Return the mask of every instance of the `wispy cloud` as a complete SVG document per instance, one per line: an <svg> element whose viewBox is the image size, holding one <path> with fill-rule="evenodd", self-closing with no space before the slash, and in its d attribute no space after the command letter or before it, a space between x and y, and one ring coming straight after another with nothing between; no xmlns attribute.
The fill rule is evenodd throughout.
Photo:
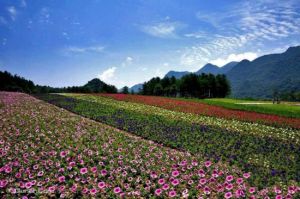
<svg viewBox="0 0 300 199"><path fill-rule="evenodd" d="M63 49L63 53L67 55L72 54L91 53L100 53L104 51L105 47L103 46L88 46L84 47L74 46L70 46L68 47L67 47Z"/></svg>
<svg viewBox="0 0 300 199"><path fill-rule="evenodd" d="M122 67L125 67L132 64L134 59L132 58L134 57L129 56L127 57L126 58L121 64Z"/></svg>
<svg viewBox="0 0 300 199"><path fill-rule="evenodd" d="M259 56L256 53L252 52L245 52L247 53L235 54L231 54L225 58L220 58L213 60L210 61L210 63L211 63L218 66L223 66L228 63L231 62L236 61L238 62L242 60L246 59L250 61L251 61L257 58Z"/></svg>
<svg viewBox="0 0 300 199"><path fill-rule="evenodd" d="M142 27L142 31L150 35L155 37L166 38L173 38L177 37L176 31L181 27L182 27L182 24L178 22L163 22L154 24L150 25L147 25Z"/></svg>
<svg viewBox="0 0 300 199"><path fill-rule="evenodd" d="M272 0L266 1L249 1L241 3L231 8L227 11L216 13L202 14L204 13L197 13L197 18L200 20L210 24L214 27L214 34L210 35L206 32L197 32L185 34L186 37L191 37L199 39L199 44L186 48L181 57L181 63L189 66L202 64L216 59L216 58L221 56L225 57L229 54L243 52L253 44L270 42L275 41L295 35L300 35L300 12L299 14L300 4L294 3L297 1L289 0L285 1L279 4Z"/></svg>
<svg viewBox="0 0 300 199"><path fill-rule="evenodd" d="M98 77L102 80L102 81L107 82L109 83L115 75L115 70L116 72L117 67L111 67L101 73Z"/></svg>
<svg viewBox="0 0 300 199"><path fill-rule="evenodd" d="M27 7L27 4L25 0L20 0L20 6L23 7Z"/></svg>
<svg viewBox="0 0 300 199"><path fill-rule="evenodd" d="M15 21L17 16L17 11L15 7L14 6L10 6L6 8L8 9L7 10L12 20Z"/></svg>
<svg viewBox="0 0 300 199"><path fill-rule="evenodd" d="M39 17L39 22L42 23L48 24L51 23L50 18L51 14L50 16L50 12L49 8L45 7L44 7L40 10Z"/></svg>
<svg viewBox="0 0 300 199"><path fill-rule="evenodd" d="M0 16L0 25L7 25L8 23L6 19L2 16Z"/></svg>

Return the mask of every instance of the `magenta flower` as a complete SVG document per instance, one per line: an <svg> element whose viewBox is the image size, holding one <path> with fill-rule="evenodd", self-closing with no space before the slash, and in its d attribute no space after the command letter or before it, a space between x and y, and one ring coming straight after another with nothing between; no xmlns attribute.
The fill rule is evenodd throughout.
<svg viewBox="0 0 300 199"><path fill-rule="evenodd" d="M95 195L97 193L97 189L96 188L92 188L90 191L91 196L92 195Z"/></svg>
<svg viewBox="0 0 300 199"><path fill-rule="evenodd" d="M179 180L177 179L175 179L171 182L173 186L175 186L179 184Z"/></svg>
<svg viewBox="0 0 300 199"><path fill-rule="evenodd" d="M162 190L160 189L156 189L155 191L155 195L160 196L162 192Z"/></svg>
<svg viewBox="0 0 300 199"><path fill-rule="evenodd" d="M107 171L104 169L105 170L101 170L101 175L103 176L107 175Z"/></svg>
<svg viewBox="0 0 300 199"><path fill-rule="evenodd" d="M62 151L61 150L60 155L62 158L66 157L67 153L66 151Z"/></svg>
<svg viewBox="0 0 300 199"><path fill-rule="evenodd" d="M169 189L169 185L168 184L164 184L162 188L164 190L168 190Z"/></svg>
<svg viewBox="0 0 300 199"><path fill-rule="evenodd" d="M211 161L206 161L204 164L206 168L207 166L207 168L211 166L212 162L211 164Z"/></svg>
<svg viewBox="0 0 300 199"><path fill-rule="evenodd" d="M91 172L96 173L97 171L97 167L92 167L91 170Z"/></svg>
<svg viewBox="0 0 300 199"><path fill-rule="evenodd" d="M233 177L234 176L230 175L226 177L226 181L229 182L233 180Z"/></svg>
<svg viewBox="0 0 300 199"><path fill-rule="evenodd" d="M172 198L176 196L176 193L173 189L172 191L170 191L168 195L170 195L168 196Z"/></svg>
<svg viewBox="0 0 300 199"><path fill-rule="evenodd" d="M179 171L175 170L177 171L173 171L172 174L173 177L177 177L179 175Z"/></svg>
<svg viewBox="0 0 300 199"><path fill-rule="evenodd" d="M61 176L58 178L59 182L65 182L65 176Z"/></svg>
<svg viewBox="0 0 300 199"><path fill-rule="evenodd" d="M99 182L98 185L99 188L101 189L105 188L106 185L105 182Z"/></svg>
<svg viewBox="0 0 300 199"><path fill-rule="evenodd" d="M251 176L250 173L245 173L244 172L243 177L247 179Z"/></svg>
<svg viewBox="0 0 300 199"><path fill-rule="evenodd" d="M165 182L166 181L162 178L158 180L158 184L163 185Z"/></svg>
<svg viewBox="0 0 300 199"><path fill-rule="evenodd" d="M88 169L86 168L81 168L80 171L81 174L86 174L88 171Z"/></svg>
<svg viewBox="0 0 300 199"><path fill-rule="evenodd" d="M114 193L117 194L121 192L122 191L120 187L115 187L114 189Z"/></svg>
<svg viewBox="0 0 300 199"><path fill-rule="evenodd" d="M226 192L228 193L225 193L224 197L227 199L232 198L232 193L230 192Z"/></svg>
<svg viewBox="0 0 300 199"><path fill-rule="evenodd" d="M249 193L251 193L251 194L255 192L255 187L250 187L249 189Z"/></svg>

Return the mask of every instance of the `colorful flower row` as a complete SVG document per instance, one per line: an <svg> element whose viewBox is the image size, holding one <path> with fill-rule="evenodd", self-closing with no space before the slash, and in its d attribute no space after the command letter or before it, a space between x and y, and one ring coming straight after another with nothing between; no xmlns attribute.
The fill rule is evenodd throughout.
<svg viewBox="0 0 300 199"><path fill-rule="evenodd" d="M156 107L141 104L119 101L103 97L88 95L67 94L63 95L49 95L42 97L45 100L79 114L96 120L143 137L171 147L191 152L193 154L200 154L204 157L218 161L220 159L232 164L239 166L245 172L250 171L254 173L255 185L263 186L276 184L279 180L286 184L290 180L295 180L299 182L298 168L300 159L297 152L300 150L299 137L299 131L290 129L278 128L257 124L248 123L234 120L226 120L219 118L200 116L188 113L176 112Z"/></svg>
<svg viewBox="0 0 300 199"><path fill-rule="evenodd" d="M300 129L300 118L289 118L281 116L259 113L237 110L232 110L221 107L220 106L210 105L204 103L174 99L164 97L152 96L133 95L123 94L100 94L101 96L108 97L112 98L116 100L132 102L145 104L159 107L164 108L170 110L179 111L189 113L193 113L203 115L223 118L230 119L234 119L242 121L257 122L269 125L282 126L288 126L294 128Z"/></svg>

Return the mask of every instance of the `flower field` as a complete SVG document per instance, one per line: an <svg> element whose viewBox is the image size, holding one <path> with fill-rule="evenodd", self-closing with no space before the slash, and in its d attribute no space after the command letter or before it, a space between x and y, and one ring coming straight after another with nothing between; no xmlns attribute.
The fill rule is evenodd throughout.
<svg viewBox="0 0 300 199"><path fill-rule="evenodd" d="M105 97L89 95L69 94L62 95L48 95L40 96L42 99L76 113L110 125L134 134L167 146L189 152L195 155L200 155L215 162L222 161L232 165L238 166L243 172L252 172L253 177L250 182L261 188L267 185L271 186L278 183L287 184L291 181L295 181L299 183L300 179L299 168L300 159L299 155L300 147L299 141L300 134L299 130L268 126L256 123L249 123L236 120L226 120L222 118L216 118L196 115L190 113L176 112L148 105L113 100Z"/></svg>
<svg viewBox="0 0 300 199"><path fill-rule="evenodd" d="M118 100L132 102L141 103L145 104L164 108L170 110L192 113L209 116L218 117L229 119L234 119L242 121L257 122L269 125L282 126L287 126L300 129L300 118L289 118L281 116L246 111L236 110L232 110L224 108L219 106L211 105L206 104L192 101L187 101L162 97L152 96L133 95L119 94L99 94L102 96L109 97Z"/></svg>
<svg viewBox="0 0 300 199"><path fill-rule="evenodd" d="M208 159L199 154L193 154L169 148L99 123L93 121L41 101L25 94L17 93L0 92L0 158L0 194L6 198L27 198L43 196L69 198L73 197L115 198L125 197L136 198L144 197L151 198L243 198L298 198L300 189L298 182L290 181L286 184L278 183L268 187L257 187L251 183L253 173L243 172L236 167L220 160L216 162ZM65 98L63 103L68 109L75 108L72 98Z"/></svg>

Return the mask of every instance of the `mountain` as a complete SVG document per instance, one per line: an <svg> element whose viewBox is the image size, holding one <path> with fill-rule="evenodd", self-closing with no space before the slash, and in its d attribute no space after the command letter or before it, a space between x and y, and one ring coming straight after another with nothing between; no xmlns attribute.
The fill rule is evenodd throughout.
<svg viewBox="0 0 300 199"><path fill-rule="evenodd" d="M169 77L170 79L173 75L176 79L179 79L183 76L188 74L191 72L185 71L180 72L176 71L172 71L172 70L168 72L164 77Z"/></svg>
<svg viewBox="0 0 300 199"><path fill-rule="evenodd" d="M256 59L252 61L244 60L236 65L226 74L229 79L231 83L232 89L232 95L235 97L271 98L274 91L276 90L282 93L300 90L300 46L295 47L290 47L286 52L279 54L272 54L263 56Z"/></svg>
<svg viewBox="0 0 300 199"><path fill-rule="evenodd" d="M230 71L233 67L237 65L239 62L233 62L235 61L231 62L230 62L223 66L219 68L219 74L225 74Z"/></svg>
<svg viewBox="0 0 300 199"><path fill-rule="evenodd" d="M209 63L207 64L201 68L201 69L194 73L198 75L202 73L206 73L206 74L210 73L215 75L220 73L220 68L217 66Z"/></svg>
<svg viewBox="0 0 300 199"><path fill-rule="evenodd" d="M142 89L143 88L143 84L141 83L139 84L137 84L133 86L130 88L129 89L130 93L132 91L135 93L139 92L141 88Z"/></svg>
<svg viewBox="0 0 300 199"><path fill-rule="evenodd" d="M209 63L204 66L196 72L194 73L197 74L206 73L206 74L210 73L215 75L218 74L225 74L229 71L236 65L240 62L231 62L221 67L219 67L215 65ZM164 76L166 77L170 77L174 76L175 78L179 79L183 76L192 72L184 71L180 72L171 70Z"/></svg>
<svg viewBox="0 0 300 199"><path fill-rule="evenodd" d="M115 86L109 85L97 78L95 78L93 79L89 81L87 81L89 82L82 87L92 92L98 93L101 92L113 93L117 92L117 90Z"/></svg>

